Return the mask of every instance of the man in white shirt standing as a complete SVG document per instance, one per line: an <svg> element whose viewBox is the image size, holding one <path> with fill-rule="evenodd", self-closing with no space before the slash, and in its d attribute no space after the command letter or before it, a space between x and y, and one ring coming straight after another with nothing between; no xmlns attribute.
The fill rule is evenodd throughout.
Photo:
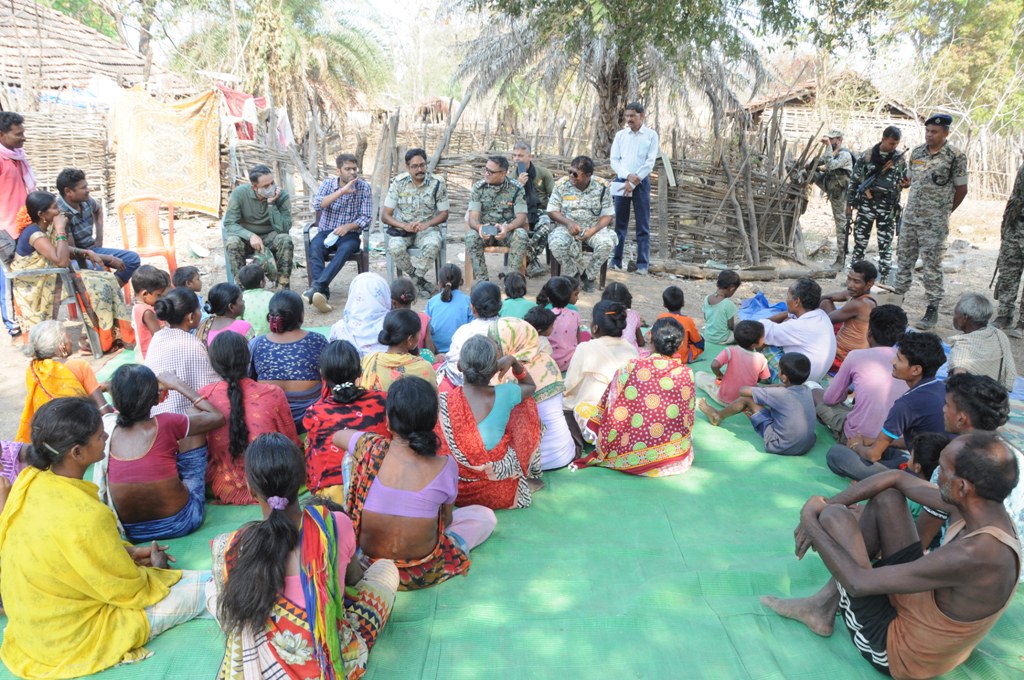
<svg viewBox="0 0 1024 680"><path fill-rule="evenodd" d="M808 381L819 382L834 362L836 351L836 340L832 322L827 314L819 308L821 297L821 287L811 278L800 278L787 291L787 311L760 320L765 330L764 340L765 344L764 352L768 359L772 382L778 382L778 362L783 353L798 352L807 356L811 363L811 369Z"/></svg>
<svg viewBox="0 0 1024 680"><path fill-rule="evenodd" d="M615 210L615 230L618 240L611 263L613 268L622 269L623 253L628 230L631 205L635 214L637 249L637 273L643 275L648 273L650 252L650 175L660 150L658 134L644 125L645 109L640 102L631 102L625 108L625 119L627 127L616 133L611 149L610 160L617 182L623 182L622 196L614 196Z"/></svg>

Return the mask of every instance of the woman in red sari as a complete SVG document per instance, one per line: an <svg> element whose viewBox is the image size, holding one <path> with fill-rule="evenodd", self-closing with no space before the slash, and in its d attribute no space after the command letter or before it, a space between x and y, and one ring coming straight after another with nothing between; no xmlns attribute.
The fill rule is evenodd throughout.
<svg viewBox="0 0 1024 680"><path fill-rule="evenodd" d="M536 402L531 398L535 390L535 383L527 370L514 356L508 355L499 358L497 344L487 336L474 336L466 342L461 351L458 366L465 384L441 395L437 433L441 441L441 453L455 457L459 467L458 505L480 505L494 509L526 508L530 505L533 493L543 487L541 480L540 447L541 427ZM503 374L511 369L517 382L491 386L492 379L499 371Z"/></svg>
<svg viewBox="0 0 1024 680"><path fill-rule="evenodd" d="M233 505L247 505L257 503L246 484L244 452L247 446L261 434L275 432L283 434L296 445L300 444L286 395L280 387L255 381L248 377L250 351L245 337L232 331L224 331L217 334L208 351L211 367L223 380L202 387L198 393L228 417L228 423L207 435L209 459L206 471L206 481L211 487L215 498L221 503Z"/></svg>
<svg viewBox="0 0 1024 680"><path fill-rule="evenodd" d="M654 324L651 333L655 353L645 358L630 360L617 374L609 385L587 427L596 434L596 449L589 455L574 462L572 467L601 466L632 474L653 477L680 474L690 469L693 458L691 435L695 418L695 390L692 370L681 360L674 357L685 336L685 330L674 318L662 318Z"/></svg>

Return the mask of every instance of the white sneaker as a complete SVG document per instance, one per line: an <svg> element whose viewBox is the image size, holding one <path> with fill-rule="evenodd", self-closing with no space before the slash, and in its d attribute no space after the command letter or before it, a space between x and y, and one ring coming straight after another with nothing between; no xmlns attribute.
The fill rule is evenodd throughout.
<svg viewBox="0 0 1024 680"><path fill-rule="evenodd" d="M312 297L311 303L318 311L325 314L330 313L333 309L329 303L327 298L323 293L315 292Z"/></svg>

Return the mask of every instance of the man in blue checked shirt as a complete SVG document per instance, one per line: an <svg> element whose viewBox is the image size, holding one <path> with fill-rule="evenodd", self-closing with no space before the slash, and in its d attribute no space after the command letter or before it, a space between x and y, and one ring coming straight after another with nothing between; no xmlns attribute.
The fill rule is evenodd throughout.
<svg viewBox="0 0 1024 680"><path fill-rule="evenodd" d="M361 249L361 234L370 227L372 216L372 193L370 184L358 177L358 160L353 154L342 154L337 157L337 176L329 178L323 182L312 201L312 210L319 212L318 231L311 239L308 265L312 276L312 287L303 294L307 301L323 314L331 311L329 286L346 261ZM334 253L333 259L325 264L327 253Z"/></svg>
<svg viewBox="0 0 1024 680"><path fill-rule="evenodd" d="M640 102L631 102L626 106L625 119L627 127L616 133L610 152L610 161L617 181L623 184L621 196L612 191L615 208L615 230L618 240L611 263L613 268L621 270L625 243L628 232L630 207L634 209L636 228L637 250L636 273L643 275L648 273L650 252L650 175L660 151L658 133L644 125L645 109Z"/></svg>

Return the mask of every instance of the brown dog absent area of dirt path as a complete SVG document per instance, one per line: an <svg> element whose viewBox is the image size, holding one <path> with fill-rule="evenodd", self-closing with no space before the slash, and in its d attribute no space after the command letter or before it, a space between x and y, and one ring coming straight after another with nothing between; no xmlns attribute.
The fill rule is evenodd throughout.
<svg viewBox="0 0 1024 680"><path fill-rule="evenodd" d="M945 294L936 331L944 340L955 332L952 326L952 310L959 296L967 291L991 295L989 285L998 255L1000 224L1005 202L966 200L952 216L946 260L954 270L945 273ZM633 306L648 326L663 310L660 293L669 285L679 286L685 293L684 313L702 323L701 304L704 296L715 290L714 280L692 280L670 275L641 275L610 270L607 279L628 285L633 298ZM225 280L223 250L219 227L207 217L176 220L177 255L179 266L192 265L200 269L205 293L214 284ZM16 430L25 397L25 371L29 359L21 352L21 338L11 343L0 340L0 364L6 367L0 374L0 438L11 438ZM831 216L824 202L816 191L801 221L808 253L817 252L812 265L825 270L834 258ZM357 272L352 264L347 264L331 286L333 311L325 315L307 306L305 327L328 327L341 317L348 285ZM773 303L782 300L790 281L744 281L736 295L737 304L760 289ZM925 312L919 273L903 305L912 324ZM449 233L448 258L463 266L462 224L452 224ZM601 295L601 291L581 294L578 304L585 323L590 325L590 311ZM292 289L300 293L306 289L306 268L297 266L292 275ZM375 251L371 256L371 270L386 277L386 260L383 252ZM839 275L832 279L819 280L825 293L845 287L845 277ZM1017 365L1024 366L1024 340L1011 340ZM527 298L533 298L547 278L540 276L529 279ZM93 361L94 369L99 373L112 354ZM877 259L877 245L873 238L868 250L868 259ZM499 271L500 256L490 255L493 273ZM304 261L300 240L296 235L296 258ZM781 267L795 266L793 262L780 261L768 263ZM162 259L146 260L155 266L165 266ZM191 246L200 252L209 251L209 257L198 257ZM417 310L425 308L425 300L416 303ZM631 225L629 239L636 237Z"/></svg>

